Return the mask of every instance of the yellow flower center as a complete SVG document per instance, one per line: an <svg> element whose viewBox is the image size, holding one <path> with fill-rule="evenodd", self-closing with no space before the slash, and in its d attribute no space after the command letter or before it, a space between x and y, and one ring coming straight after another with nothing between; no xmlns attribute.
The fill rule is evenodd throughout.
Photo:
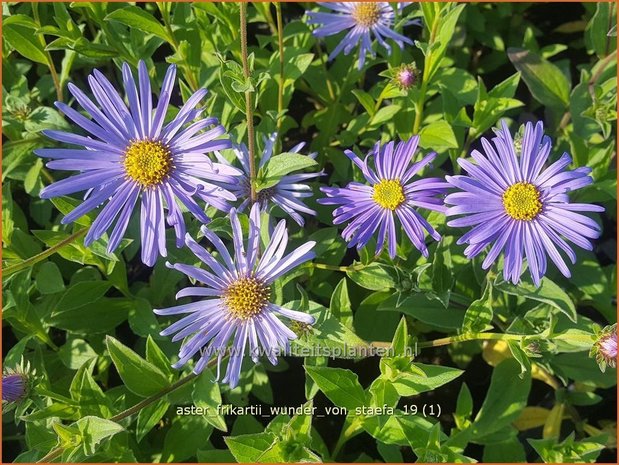
<svg viewBox="0 0 619 465"><path fill-rule="evenodd" d="M355 5L351 15L357 24L366 27L370 27L376 24L380 17L380 11L378 3L370 2L360 2Z"/></svg>
<svg viewBox="0 0 619 465"><path fill-rule="evenodd" d="M406 200L404 193L403 187L398 179L389 180L383 179L378 184L374 185L372 197L375 202L382 207L387 209L394 210Z"/></svg>
<svg viewBox="0 0 619 465"><path fill-rule="evenodd" d="M131 143L125 151L124 166L127 176L145 188L151 187L159 184L167 178L173 167L173 162L171 153L168 147L159 141L145 140L138 140Z"/></svg>
<svg viewBox="0 0 619 465"><path fill-rule="evenodd" d="M542 203L540 200L540 194L537 188L532 184L525 182L519 182L509 187L503 194L502 199L505 210L508 215L514 219L518 220L531 221L542 211Z"/></svg>
<svg viewBox="0 0 619 465"><path fill-rule="evenodd" d="M270 293L270 288L262 283L261 281L255 278L240 278L228 286L223 295L223 301L232 317L242 320L247 320L256 316L262 312L269 303Z"/></svg>

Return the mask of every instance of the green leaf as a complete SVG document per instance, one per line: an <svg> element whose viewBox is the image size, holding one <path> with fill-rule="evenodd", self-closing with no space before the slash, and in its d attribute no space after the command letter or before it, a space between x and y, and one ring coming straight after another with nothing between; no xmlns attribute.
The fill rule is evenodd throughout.
<svg viewBox="0 0 619 465"><path fill-rule="evenodd" d="M387 265L384 265L374 262L360 270L348 271L347 272L348 277L350 278L361 287L372 290L386 290L395 287L396 283L395 280L389 271Z"/></svg>
<svg viewBox="0 0 619 465"><path fill-rule="evenodd" d="M428 365L419 363L409 364L405 369L401 369L392 379L393 386L400 396L412 396L424 392L431 391L443 385L448 383L462 375L463 371L455 368L438 366L439 365ZM416 370L421 370L425 375L420 375Z"/></svg>
<svg viewBox="0 0 619 465"><path fill-rule="evenodd" d="M153 364L145 360L136 353L109 335L106 338L106 344L113 362L121 378L128 389L139 396L146 397L155 394L168 386L169 384L167 377Z"/></svg>
<svg viewBox="0 0 619 465"><path fill-rule="evenodd" d="M359 102L370 116L373 116L375 112L375 103L373 98L366 92L362 90L358 89L353 89L352 92Z"/></svg>
<svg viewBox="0 0 619 465"><path fill-rule="evenodd" d="M446 5L437 5L434 13L430 14L424 10L424 19L428 26L437 31L435 40L426 52L426 56L424 74L424 80L431 81L439 68L448 46L452 41L458 19L464 9L465 5L444 4ZM432 17L431 21L427 20ZM435 17L438 13L439 17Z"/></svg>
<svg viewBox="0 0 619 465"><path fill-rule="evenodd" d="M164 397L156 402L140 410L138 414L136 429L136 439L138 443L144 438L161 419L164 416L170 405Z"/></svg>
<svg viewBox="0 0 619 465"><path fill-rule="evenodd" d="M107 417L111 415L110 403L101 389L92 377L92 371L95 364L94 359L90 362L82 365L75 375L71 383L70 390L72 398L79 407L81 416L92 415Z"/></svg>
<svg viewBox="0 0 619 465"><path fill-rule="evenodd" d="M520 363L514 359L510 358L505 360L495 367L487 394L482 406L473 423L473 434L476 439L489 435L508 425L519 416L526 405L531 385L531 377L529 371L521 376Z"/></svg>
<svg viewBox="0 0 619 465"><path fill-rule="evenodd" d="M310 300L309 305L308 313L315 317L316 321L313 326L307 328L307 331L301 333L300 337L294 340L291 347L292 350L303 349L303 353L298 354L304 356L311 355L312 349L317 347L330 350L330 353L335 355L337 351L342 358L350 358L359 357L356 353L352 355L347 352L354 348L367 349L370 347L349 328L345 326L328 312L325 308ZM286 308L299 311L302 304L300 301L292 301L285 305Z"/></svg>
<svg viewBox="0 0 619 465"><path fill-rule="evenodd" d="M120 298L101 298L90 303L73 308L66 309L59 306L53 311L49 320L49 324L54 327L81 334L102 333L108 332L127 319L128 312L134 305L134 301L130 299Z"/></svg>
<svg viewBox="0 0 619 465"><path fill-rule="evenodd" d="M466 383L462 383L457 399L455 415L456 423L459 428L463 430L463 422L467 419L472 415L473 407L473 399L470 391Z"/></svg>
<svg viewBox="0 0 619 465"><path fill-rule="evenodd" d="M222 401L219 385L210 370L205 369L200 375L194 383L194 387L192 393L192 399L195 406L206 410L204 418L216 428L222 431L227 431L227 428L224 417L218 411L218 406L221 405Z"/></svg>
<svg viewBox="0 0 619 465"><path fill-rule="evenodd" d="M146 360L154 365L160 369L163 373L168 375L169 377L173 377L175 375L175 371L172 369L170 360L166 355L159 347L152 337L148 334L146 345Z"/></svg>
<svg viewBox="0 0 619 465"><path fill-rule="evenodd" d="M263 462L266 454L278 444L278 440L275 434L268 432L262 432L262 433L242 435L234 437L225 437L224 439L230 451L236 460L241 463ZM281 457L278 461L283 462Z"/></svg>
<svg viewBox="0 0 619 465"><path fill-rule="evenodd" d="M384 123L390 122L401 109L399 105L392 104L381 108L373 115L369 123L369 127L377 127Z"/></svg>
<svg viewBox="0 0 619 465"><path fill-rule="evenodd" d="M393 349L395 355L404 355L409 347L409 337L408 330L406 322L406 318L403 316L400 320L393 337L391 345Z"/></svg>
<svg viewBox="0 0 619 465"><path fill-rule="evenodd" d="M526 281L520 282L517 286L507 282L503 281L501 276L498 276L494 284L494 288L503 292L548 304L565 314L571 321L576 322L577 318L576 308L571 298L555 283L546 277L541 278L540 286L536 288L534 284Z"/></svg>
<svg viewBox="0 0 619 465"><path fill-rule="evenodd" d="M3 37L15 50L25 57L33 61L45 65L49 64L42 46L37 37L32 31L27 29L20 25L14 24L5 24L3 28Z"/></svg>
<svg viewBox="0 0 619 465"><path fill-rule="evenodd" d="M587 26L585 33L585 40L588 48L594 50L598 57L602 58L611 53L616 49L616 40L609 39L609 33L613 26L616 26L616 14L613 10L613 3L600 2L596 4L596 11Z"/></svg>
<svg viewBox="0 0 619 465"><path fill-rule="evenodd" d="M472 302L466 311L463 323L462 324L462 332L482 332L486 330L492 321L493 316L492 299L492 284L487 280L484 292L481 298Z"/></svg>
<svg viewBox="0 0 619 465"><path fill-rule="evenodd" d="M606 435L587 438L576 442L573 431L563 442L558 443L557 439L527 439L530 444L540 456L545 463L576 463L583 462L590 463L594 462L605 447Z"/></svg>
<svg viewBox="0 0 619 465"><path fill-rule="evenodd" d="M172 42L165 28L150 14L143 9L136 6L129 6L124 8L114 11L106 16L105 20L114 20L132 28L135 28L146 33L151 33L167 42Z"/></svg>
<svg viewBox="0 0 619 465"><path fill-rule="evenodd" d="M445 241L440 241L437 247L432 263L432 287L433 293L441 302L446 309L448 307L453 283L453 276L451 256L448 246Z"/></svg>
<svg viewBox="0 0 619 465"><path fill-rule="evenodd" d="M331 297L329 308L334 317L338 319L341 323L350 328L352 328L353 322L353 316L351 303L349 298L347 282L346 278L342 278L336 287Z"/></svg>
<svg viewBox="0 0 619 465"><path fill-rule="evenodd" d="M63 295L58 303L57 307L60 311L64 312L88 305L101 298L106 293L110 286L110 283L102 281L94 281L90 282L80 282L71 286Z"/></svg>
<svg viewBox="0 0 619 465"><path fill-rule="evenodd" d="M364 390L358 381L357 375L351 371L346 369L312 366L306 366L305 368L308 375L315 381L319 388L336 406L345 408L349 410L353 410L364 405L366 398Z"/></svg>
<svg viewBox="0 0 619 465"><path fill-rule="evenodd" d="M533 52L524 49L512 48L508 48L508 56L515 67L521 74L526 84L534 98L544 105L551 107L562 109L566 109L569 105L570 87L568 80L558 67Z"/></svg>
<svg viewBox="0 0 619 465"><path fill-rule="evenodd" d="M35 279L35 283L37 288L41 294L54 294L63 291L65 288L63 279L60 271L57 265L53 262L46 262L41 264Z"/></svg>
<svg viewBox="0 0 619 465"><path fill-rule="evenodd" d="M87 362L98 356L98 355L86 341L82 339L76 338L67 341L58 351L58 357L67 367L74 370L79 368Z"/></svg>
<svg viewBox="0 0 619 465"><path fill-rule="evenodd" d="M87 416L77 421L75 425L78 429L82 439L81 444L85 455L88 456L93 455L96 451L96 446L100 444L103 440L113 436L118 433L124 430L122 426L113 421L93 416Z"/></svg>
<svg viewBox="0 0 619 465"><path fill-rule="evenodd" d="M257 187L259 191L273 186L278 183L282 176L286 175L292 172L312 167L317 166L317 162L308 156L295 153L289 153L287 152L271 157L267 163L263 168L264 172L257 180Z"/></svg>
<svg viewBox="0 0 619 465"><path fill-rule="evenodd" d="M209 437L212 432L212 426L206 422L202 416L192 415L183 415L177 417L172 426L165 436L161 458L161 462L181 462L196 456L198 449L207 443Z"/></svg>
<svg viewBox="0 0 619 465"><path fill-rule="evenodd" d="M419 133L420 139L420 147L427 149L434 149L439 151L451 148L458 148L459 145L453 130L449 123L443 120L440 120L423 127Z"/></svg>

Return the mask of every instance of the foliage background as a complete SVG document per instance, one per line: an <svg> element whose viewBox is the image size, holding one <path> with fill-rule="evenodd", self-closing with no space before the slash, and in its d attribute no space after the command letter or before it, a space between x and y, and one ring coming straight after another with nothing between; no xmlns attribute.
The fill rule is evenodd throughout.
<svg viewBox="0 0 619 465"><path fill-rule="evenodd" d="M103 240L86 249L79 239L42 262L3 279L3 365L12 367L23 357L36 369L37 383L31 398L3 416L3 461L35 461L60 444L64 460L115 461L412 461L616 461L616 371L602 373L588 354L595 328L616 322L616 39L615 12L611 3L561 4L415 4L406 8L406 16L423 19L423 27L404 26L404 33L420 42L388 57L381 52L362 72L356 69L354 55L325 62L337 39L314 40L302 14L312 4L283 4L284 69L283 98L279 104L280 65L274 4L251 4L249 14L258 135L268 134L280 126L282 150L306 140L328 174L320 182L343 185L355 176L342 149L353 147L362 154L377 140L406 139L419 130L423 152L433 149L441 155L425 175L453 174L456 158L467 155L502 117L518 124L542 118L555 143L553 157L569 151L576 166L590 166L595 183L573 195L572 200L604 204L607 212L597 218L605 230L593 253L580 252L570 281L551 268L542 296L525 284L517 288L496 280L496 267L486 277L477 260L467 261L441 215L428 216L446 238L432 248L429 262L404 242L395 263L384 257L358 271L339 272L308 267L276 284L275 299L317 313L320 322L301 341L332 345L394 340L395 347L473 331L529 335L516 341L469 341L423 350L413 365L404 357L328 360L322 357L284 358L278 366L246 364L241 386L233 390L211 383L209 373L117 424L106 420L183 376L168 367L179 348L157 334L167 323L154 317L152 308L172 305L183 278L159 263L151 270L140 263L137 243L127 239L114 255L106 254ZM3 269L55 245L92 220L84 216L76 226L60 226L60 217L77 199L40 200L37 193L61 173L48 172L32 150L51 144L40 135L41 129L69 127L52 105L57 98L68 102L66 85L69 80L84 89L87 76L95 66L119 84L119 64L144 59L158 86L168 63L178 64L181 92L171 101L177 108L196 87L208 87L207 114L218 116L236 141L247 137L240 63L238 4L184 3L77 3L3 4L3 98L2 217ZM192 404L213 408L216 404L298 406L311 399L321 414L327 406L398 406L398 413L426 405L441 406L439 421L419 415L337 416L179 416L175 407ZM371 254L348 251L331 222L331 210L309 202L320 213L302 229L289 221L294 241L318 240L317 261L335 266L371 262ZM405 93L393 87L382 72L414 60L426 72L423 84ZM189 254L170 245L171 261L191 260ZM226 235L224 218L213 223Z"/></svg>

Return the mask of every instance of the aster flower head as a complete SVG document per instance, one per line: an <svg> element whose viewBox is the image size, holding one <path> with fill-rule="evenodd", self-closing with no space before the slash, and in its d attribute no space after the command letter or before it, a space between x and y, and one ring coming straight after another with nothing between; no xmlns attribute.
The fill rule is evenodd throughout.
<svg viewBox="0 0 619 465"><path fill-rule="evenodd" d="M425 241L425 229L436 241L440 240L441 236L416 209L421 208L442 212L446 211L441 196L449 185L439 178L427 178L412 180L416 174L435 159L436 153L431 153L417 162L411 164L415 156L420 136L414 136L407 141L398 143L390 142L382 146L378 142L363 161L349 149L344 153L360 168L369 185L356 182L349 183L345 188L325 187L320 189L328 196L317 201L325 205L340 205L333 211L335 225L350 221L342 233L342 237L348 242L349 247L355 246L359 249L366 245L378 229L378 236L376 254L379 254L387 241L390 258L395 257L397 244L395 219L399 219L404 231L415 247L427 258L429 254ZM374 168L369 164L373 160Z"/></svg>
<svg viewBox="0 0 619 465"><path fill-rule="evenodd" d="M461 216L446 223L453 227L473 227L458 240L458 244L468 244L464 254L470 259L491 246L482 266L487 270L503 251L505 257L503 272L504 279L517 285L523 272L523 260L526 259L533 282L538 287L547 270L547 255L565 277L570 277L570 271L559 251L563 251L574 264L577 257L566 239L587 250L593 250L591 240L600 236L600 228L595 221L577 212L602 212L605 208L595 205L570 202L568 193L591 183L590 168L582 167L569 171L564 169L573 161L567 153L544 169L551 150L551 139L544 135L542 122L526 124L518 151L507 126L504 121L492 141L494 146L484 138L480 139L486 155L474 149L471 155L476 164L458 158L458 163L469 175L447 176L448 182L460 191L448 195L444 202L449 205L447 216Z"/></svg>
<svg viewBox="0 0 619 465"><path fill-rule="evenodd" d="M408 38L395 32L393 29L395 14L391 5L387 2L318 2L318 4L333 11L332 13L306 11L309 24L320 25L312 33L317 37L323 37L333 35L348 30L345 36L331 53L329 59L333 58L343 51L346 56L359 45L359 57L358 68L362 69L365 62L365 57L368 53L375 58L371 40L373 35L381 46L390 54L391 48L385 39L391 39L402 49L405 43L412 45L412 41Z"/></svg>
<svg viewBox="0 0 619 465"><path fill-rule="evenodd" d="M18 366L14 368L8 368L4 370L2 377L2 398L3 406L5 409L10 406L13 406L27 398L32 388L35 373L30 368L29 363L24 364L23 359Z"/></svg>
<svg viewBox="0 0 619 465"><path fill-rule="evenodd" d="M145 63L141 60L138 67L139 89L136 85L129 65L123 63L122 72L128 106L101 71L94 70L88 79L96 104L75 85L69 84L69 91L90 117L86 117L62 102L56 102L56 106L78 126L87 132L88 136L53 130L42 131L48 138L82 148L60 149L50 148L35 150L36 155L54 159L46 165L52 169L76 171L80 173L49 185L41 191L41 198L50 198L86 191L85 200L62 219L62 223L67 224L107 202L93 222L84 240L85 246L98 239L115 224L109 237L108 252L115 250L124 235L137 202L141 201L140 216L142 261L151 267L159 255L166 256L165 222L174 227L178 247L183 245L185 226L179 202L201 222L209 222L208 218L197 199L224 211L229 210L229 202L236 200L234 195L221 187L219 183L232 183L232 175L226 166L212 163L206 153L230 147L230 140L219 138L226 132L215 118L197 119L203 111L195 108L206 94L206 89L200 89L191 96L170 123L163 124L175 82L176 68L170 65L165 75L157 105L153 108L151 85Z"/></svg>
<svg viewBox="0 0 619 465"><path fill-rule="evenodd" d="M262 254L260 250L260 207L254 204L249 215L249 231L246 249L240 222L235 208L230 211L230 218L233 234L234 253L230 254L219 237L203 225L202 232L218 252L221 262L187 235L185 244L211 271L184 264L167 265L204 284L200 287L188 287L180 291L176 297L207 297L199 301L155 311L159 315L188 314L161 332L162 336L174 334L172 342L191 336L182 344L175 369L184 365L199 351L200 357L193 370L196 374L201 372L212 357L217 356L217 379L219 379L220 365L230 341L230 356L223 382L229 383L232 389L238 384L243 357L247 346L252 360L257 363L261 351L275 366L280 348L288 349L290 341L298 336L279 319L280 315L294 321L310 324L314 324L314 318L310 315L273 304L270 300L271 286L275 280L306 261L314 257L312 250L316 243L310 240L285 256L288 234L284 219L278 223L268 244Z"/></svg>
<svg viewBox="0 0 619 465"><path fill-rule="evenodd" d="M301 199L312 197L312 188L304 183L325 174L321 171L313 173L301 173L284 175L275 185L258 191L256 202L260 207L262 211L267 211L271 206L275 205L279 207L301 226L305 225L301 213L315 216L316 212L305 205ZM233 146L234 154L240 163L242 170L239 177L234 179L234 184L226 187L234 193L236 197L243 200L237 211L243 211L250 203L250 176L249 151L244 144ZM258 166L258 170L264 167L273 156L274 146L278 135L274 133L264 139L264 148ZM307 145L303 141L290 149L286 153L299 153ZM217 151L215 155L220 163L226 165L232 165ZM311 159L315 159L317 153L313 152L306 156Z"/></svg>
<svg viewBox="0 0 619 465"><path fill-rule="evenodd" d="M596 339L590 351L590 357L595 357L596 361L603 373L608 365L609 367L616 368L617 364L617 323L613 325L607 326L597 333Z"/></svg>
<svg viewBox="0 0 619 465"><path fill-rule="evenodd" d="M416 85L419 79L420 74L415 62L402 64L395 68L390 69L380 74L390 78L393 85L404 91L408 90Z"/></svg>

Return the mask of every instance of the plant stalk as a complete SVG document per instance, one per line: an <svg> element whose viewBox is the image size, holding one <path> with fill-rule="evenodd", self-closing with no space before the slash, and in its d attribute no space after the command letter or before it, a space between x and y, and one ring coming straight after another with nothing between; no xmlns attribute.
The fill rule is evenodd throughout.
<svg viewBox="0 0 619 465"><path fill-rule="evenodd" d="M248 140L249 161L250 173L250 199L253 204L256 200L256 170L255 151L254 147L255 141L253 114L253 99L252 90L245 90L245 96ZM246 80L249 81L251 76L248 62L247 39L247 2L240 2L240 27L241 53L243 73Z"/></svg>
<svg viewBox="0 0 619 465"><path fill-rule="evenodd" d="M285 84L284 71L285 66L284 57L283 32L283 23L281 7L281 2L275 2L277 25L278 46L279 56L279 64L280 66L279 71L278 94L278 113L276 127L277 127L278 141L281 136L281 129L283 121L284 101L284 82Z"/></svg>
<svg viewBox="0 0 619 465"><path fill-rule="evenodd" d="M57 244L42 252L19 263L7 267L2 270L2 276L5 278L13 274L36 264L54 254L63 247L73 242L77 239L85 235L89 228L86 227L77 231L61 241Z"/></svg>

